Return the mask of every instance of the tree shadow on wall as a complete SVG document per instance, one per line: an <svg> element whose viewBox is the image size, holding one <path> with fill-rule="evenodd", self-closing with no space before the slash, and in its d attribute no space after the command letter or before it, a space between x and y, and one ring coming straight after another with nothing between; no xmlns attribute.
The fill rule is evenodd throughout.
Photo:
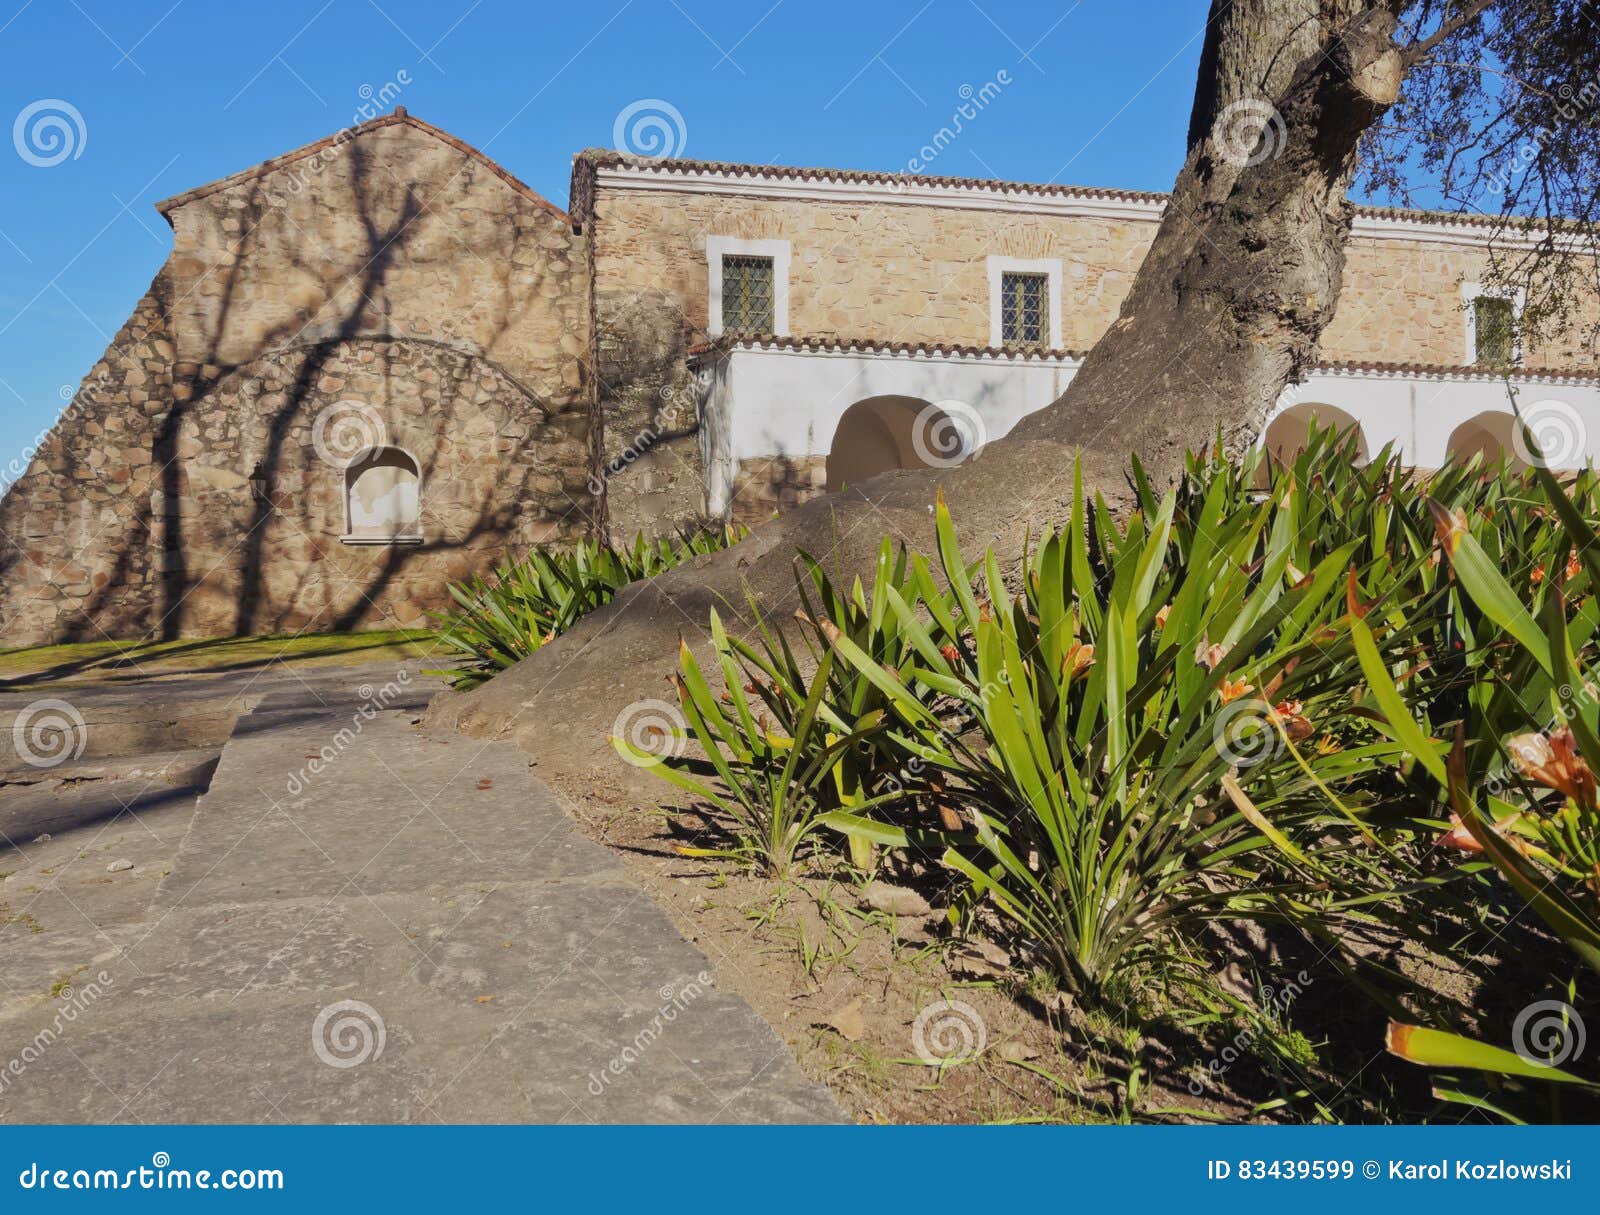
<svg viewBox="0 0 1600 1215"><path fill-rule="evenodd" d="M241 431L265 435L258 452L245 453L267 492L252 492L241 536L214 565L238 572L231 631L238 636L267 631L317 597L318 626L348 629L382 614L373 606L411 566L436 566L440 552L481 553L490 537L512 538L530 522L562 529L588 528L592 502L567 490L537 492L531 482L541 474L560 473L505 452L489 482L466 503L455 486L455 526L434 526L425 544L387 547L380 562L359 580L334 575L313 557L289 573L276 567L268 587L269 535L274 528L306 528L310 517L295 518L293 497L280 489L299 428L310 424L328 368L366 342L375 345L390 408L403 394L392 390L396 364L409 350L433 351L464 366L464 375L440 376L438 414L425 419L437 438L462 435L484 406L474 399L479 382L493 376L500 408L525 425L524 444L551 425L552 410L543 397L486 355L530 306L547 306L563 317L565 301L535 226L505 220L485 246L482 228L464 233L455 205L438 202L456 178L436 190L402 178L358 138L342 146L349 161L349 182L319 206L346 208L360 225L356 272L333 282L327 264L352 258L350 248L331 249L304 230L285 234L295 220L269 192L272 175L251 181L243 206L232 208L244 226L227 270L211 269L221 280L204 343L181 342L171 408L151 441L163 517L152 521L158 573L157 635L178 638L193 615L191 596L213 569L197 568L206 527L192 527L183 510L195 502L193 483L186 485L183 435L189 430L230 424L217 397L226 392L245 405L274 401L266 414L237 420ZM452 283L467 275L474 305L472 342L442 341L398 332L391 320L419 270ZM245 289L254 266L271 262L275 281L310 280L328 289L318 304L271 325L243 351L237 341L256 291ZM440 471L438 442L419 468L425 490ZM339 541L310 527L306 552ZM485 174L486 167L465 156L455 173ZM282 395L258 391L264 381L284 382ZM429 317L433 328L450 330L452 317ZM515 265L521 282L495 268ZM327 467L344 491L342 470ZM492 432L483 440L493 450L498 435Z"/></svg>

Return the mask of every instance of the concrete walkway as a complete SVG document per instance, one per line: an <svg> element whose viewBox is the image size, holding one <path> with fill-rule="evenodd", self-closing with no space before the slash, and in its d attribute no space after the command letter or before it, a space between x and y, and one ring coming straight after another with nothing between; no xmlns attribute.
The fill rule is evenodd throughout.
<svg viewBox="0 0 1600 1215"><path fill-rule="evenodd" d="M422 732L413 711L434 689L417 677L401 688L366 669L251 683L250 710L237 718L212 775L204 750L179 750L120 766L88 758L47 770L50 780L0 786L0 828L7 836L0 888L0 1121L201 1121L780 1122L841 1120L841 1111L742 999L718 989L711 968L603 848L586 840L514 746ZM92 690L68 694L88 721L101 709ZM21 710L25 696L2 696L0 716Z"/></svg>

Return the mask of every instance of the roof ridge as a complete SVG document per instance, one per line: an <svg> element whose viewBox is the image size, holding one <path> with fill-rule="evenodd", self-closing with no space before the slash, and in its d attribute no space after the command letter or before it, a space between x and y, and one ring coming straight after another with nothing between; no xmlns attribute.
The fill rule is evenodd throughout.
<svg viewBox="0 0 1600 1215"><path fill-rule="evenodd" d="M595 167L622 167L650 169L669 174L675 170L687 173L714 172L737 176L890 184L894 183L957 190L990 190L1010 193L1165 204L1171 192L1057 183L1040 183L947 175L920 175L894 171L811 167L704 160L689 158L636 156L614 150L590 148L579 153L576 159L583 159ZM1533 217L1491 215L1355 203L1358 217L1453 224L1477 227L1493 226L1503 221L1537 224L1543 222Z"/></svg>
<svg viewBox="0 0 1600 1215"><path fill-rule="evenodd" d="M485 153L463 140L410 114L404 106L396 106L394 110L361 123L341 128L332 134L235 173L156 202L155 209L170 220L171 211L199 199L268 174L384 127L402 125L409 126L459 150L483 164L513 189L569 226L574 222L570 214L559 208L505 169Z"/></svg>

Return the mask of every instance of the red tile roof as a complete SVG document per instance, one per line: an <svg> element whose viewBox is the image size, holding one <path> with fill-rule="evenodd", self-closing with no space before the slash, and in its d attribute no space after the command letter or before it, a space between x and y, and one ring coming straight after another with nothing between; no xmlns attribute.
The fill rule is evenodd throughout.
<svg viewBox="0 0 1600 1215"><path fill-rule="evenodd" d="M687 350L689 359L700 359L726 348L792 350L810 352L850 352L934 356L958 356L1015 360L1034 358L1068 361L1084 359L1087 351L996 347L981 345L940 342L895 341L872 337L768 336L760 337L735 337L698 343ZM1451 377L1501 380L1506 376L1499 370L1476 365L1390 362L1369 360L1329 360L1318 363L1313 371L1325 374L1355 373L1388 374L1404 377ZM1512 370L1511 380L1600 380L1600 368L1545 368L1518 366Z"/></svg>
<svg viewBox="0 0 1600 1215"><path fill-rule="evenodd" d="M697 175L714 174L735 178L776 178L820 182L912 185L1042 196L1164 205L1169 195L1162 192L1048 183L1032 183L973 177L920 175L883 171L753 164L674 158L654 158L634 156L607 149L587 149L575 158L575 175L580 164L589 168L628 167L654 169L665 174ZM1362 217L1404 221L1492 227L1502 222L1502 216L1360 205L1355 210ZM582 212L576 189L572 203L575 211Z"/></svg>

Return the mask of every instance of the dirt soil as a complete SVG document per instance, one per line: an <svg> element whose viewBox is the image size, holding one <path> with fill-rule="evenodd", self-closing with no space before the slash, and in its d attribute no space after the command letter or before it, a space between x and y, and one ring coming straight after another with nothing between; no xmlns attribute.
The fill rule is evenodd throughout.
<svg viewBox="0 0 1600 1215"><path fill-rule="evenodd" d="M1223 1088L1196 1096L1186 1087L1185 1070L1206 1051L1199 1036L1177 1032L1148 1037L1149 1025L1082 1010L1038 969L991 941L958 941L946 924L937 874L888 874L896 898L922 897L931 910L901 914L868 906L860 876L841 863L782 883L749 874L730 862L682 856L674 845L706 846L704 823L690 808L642 806L635 788L560 780L556 790L588 836L617 850L627 871L716 964L720 983L737 991L776 1029L811 1077L826 1084L849 1114L864 1123L1235 1121L1251 1119L1254 1099ZM552 777L536 760L532 770L548 783Z"/></svg>

